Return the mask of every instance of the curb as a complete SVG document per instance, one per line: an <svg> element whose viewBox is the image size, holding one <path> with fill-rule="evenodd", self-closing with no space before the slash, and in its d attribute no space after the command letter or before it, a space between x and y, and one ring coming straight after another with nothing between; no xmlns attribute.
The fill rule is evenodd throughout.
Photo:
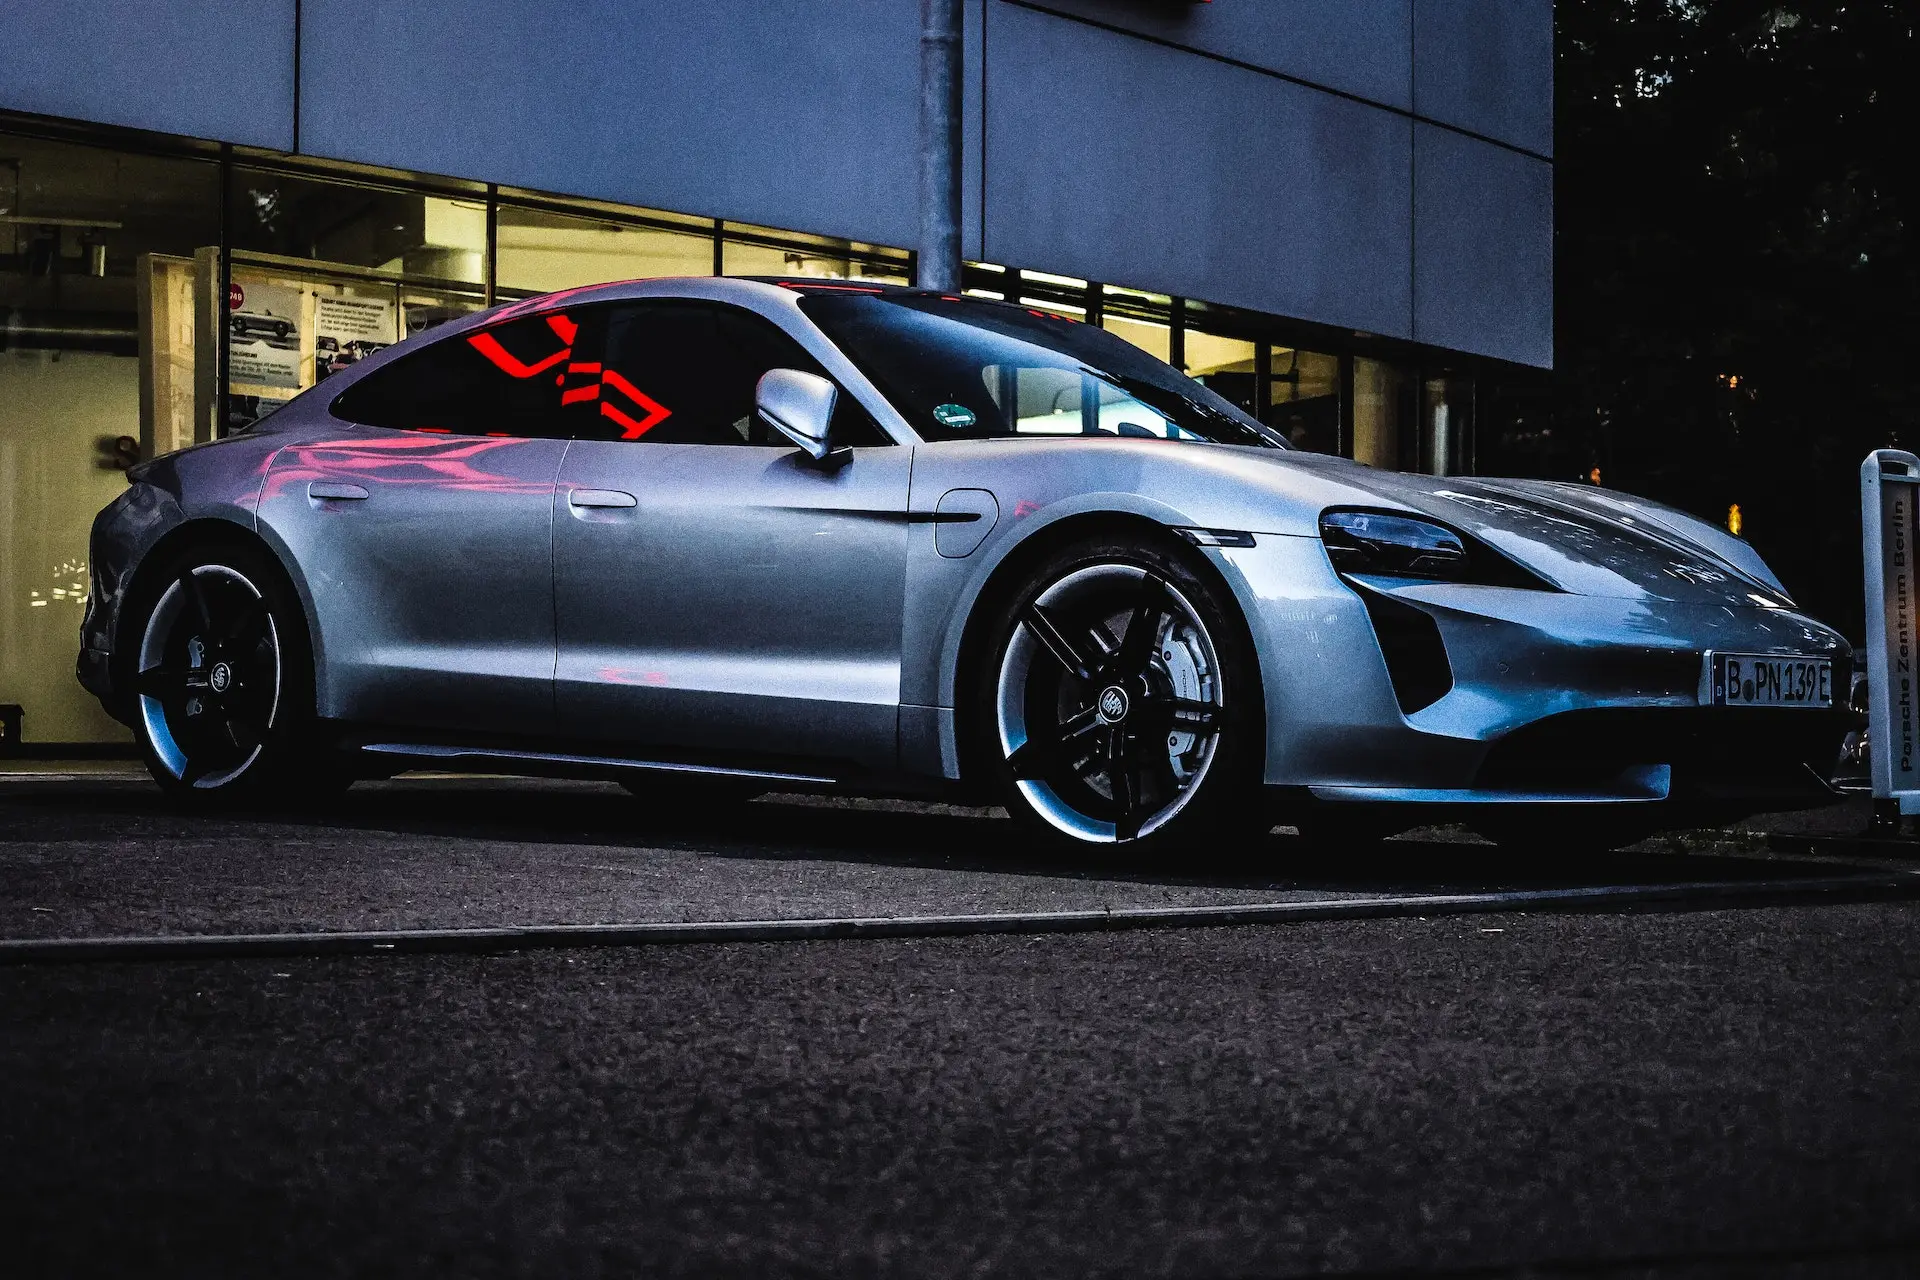
<svg viewBox="0 0 1920 1280"><path fill-rule="evenodd" d="M1766 839L1770 852L1831 857L1865 858L1883 861L1920 862L1920 840L1912 837L1868 835L1800 835L1773 833Z"/></svg>
<svg viewBox="0 0 1920 1280"><path fill-rule="evenodd" d="M1920 898L1920 872L1894 871L1877 874L1795 879L1588 887L1472 894L1392 896L1281 903L983 915L523 926L376 931L0 940L0 965L92 962L445 953L484 954L526 950L724 943L899 939L1018 934L1039 935L1525 912L1568 914L1634 908L1679 912L1800 901L1842 903Z"/></svg>

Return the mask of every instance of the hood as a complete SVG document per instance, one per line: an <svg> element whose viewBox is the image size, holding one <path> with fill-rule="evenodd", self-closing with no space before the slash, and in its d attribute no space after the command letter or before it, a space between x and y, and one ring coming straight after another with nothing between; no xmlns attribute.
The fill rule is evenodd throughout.
<svg viewBox="0 0 1920 1280"><path fill-rule="evenodd" d="M1533 480L1427 476L1384 471L1330 458L1325 464L1308 463L1330 480L1369 496L1385 506L1406 508L1466 532L1568 592L1599 597L1648 598L1739 607L1790 608L1793 601L1752 546L1699 519L1660 504L1590 486Z"/></svg>

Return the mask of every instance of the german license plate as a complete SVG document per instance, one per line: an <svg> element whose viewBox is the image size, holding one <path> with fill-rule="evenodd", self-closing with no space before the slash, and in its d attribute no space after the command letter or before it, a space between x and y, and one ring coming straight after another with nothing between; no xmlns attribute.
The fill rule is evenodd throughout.
<svg viewBox="0 0 1920 1280"><path fill-rule="evenodd" d="M1727 653L1711 654L1711 689L1713 706L1804 707L1826 709L1833 707L1832 671L1830 659Z"/></svg>

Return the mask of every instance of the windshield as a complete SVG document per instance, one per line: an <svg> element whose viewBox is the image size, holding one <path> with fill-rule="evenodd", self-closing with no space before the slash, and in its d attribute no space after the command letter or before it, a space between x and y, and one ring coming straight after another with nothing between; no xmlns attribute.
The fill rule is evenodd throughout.
<svg viewBox="0 0 1920 1280"><path fill-rule="evenodd" d="M847 292L808 294L800 307L848 356L926 440L1036 436L1131 437L1287 448L1281 438L1221 397L1100 328L1014 305L926 293Z"/></svg>

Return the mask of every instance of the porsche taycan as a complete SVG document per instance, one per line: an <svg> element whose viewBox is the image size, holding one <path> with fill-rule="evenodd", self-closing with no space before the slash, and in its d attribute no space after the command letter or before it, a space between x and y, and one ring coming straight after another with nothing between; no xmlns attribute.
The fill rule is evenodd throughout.
<svg viewBox="0 0 1920 1280"><path fill-rule="evenodd" d="M146 462L95 522L78 677L136 736L155 779L173 796L205 802L429 767L613 777L664 803L769 788L935 796L1001 804L1038 833L1069 845L1177 845L1271 826L1378 834L1446 815L1503 835L1541 821L1615 840L1666 825L1821 802L1840 737L1852 654L1839 634L1804 614L1749 544L1681 511L1583 484L1397 474L1302 451L1218 395L1097 327L1007 303L856 282L702 279L601 285L517 302L447 323L353 364L243 433Z"/></svg>

